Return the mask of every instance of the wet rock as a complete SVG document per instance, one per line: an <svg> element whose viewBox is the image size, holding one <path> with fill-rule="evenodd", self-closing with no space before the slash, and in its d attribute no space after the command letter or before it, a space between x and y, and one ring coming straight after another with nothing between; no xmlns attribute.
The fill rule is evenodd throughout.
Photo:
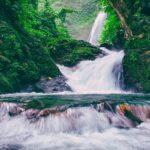
<svg viewBox="0 0 150 150"><path fill-rule="evenodd" d="M71 87L66 83L66 78L63 76L61 75L52 79L41 78L41 79L36 85L36 87L44 92L59 92L68 91L72 91Z"/></svg>
<svg viewBox="0 0 150 150"><path fill-rule="evenodd" d="M41 110L38 115L38 117L46 117L50 115L48 114L55 114L59 112L55 109L50 110L52 109L44 109L46 110Z"/></svg>
<svg viewBox="0 0 150 150"><path fill-rule="evenodd" d="M85 60L94 60L101 52L101 50L97 47L94 46L87 42L80 40L81 41L73 40L63 40L57 44L55 48L51 52L51 56L57 64L64 65L68 67L72 67L78 64L80 61Z"/></svg>
<svg viewBox="0 0 150 150"><path fill-rule="evenodd" d="M39 110L30 109L25 112L27 119L31 120L29 119L35 119L37 116L39 112Z"/></svg>
<svg viewBox="0 0 150 150"><path fill-rule="evenodd" d="M16 106L16 107L11 108L8 113L9 113L10 116L14 116L18 115L24 111L24 109L20 107Z"/></svg>
<svg viewBox="0 0 150 150"><path fill-rule="evenodd" d="M141 10L144 15L150 16L150 1L148 0L142 0L142 9Z"/></svg>
<svg viewBox="0 0 150 150"><path fill-rule="evenodd" d="M104 43L100 45L100 47L104 47L108 49L112 49L113 45L108 43Z"/></svg>
<svg viewBox="0 0 150 150"><path fill-rule="evenodd" d="M2 144L4 145L0 145L0 150L18 150L23 149L23 146L16 144Z"/></svg>
<svg viewBox="0 0 150 150"><path fill-rule="evenodd" d="M34 91L34 87L31 85L28 86L28 87L20 91L22 92L26 92L30 93L30 92Z"/></svg>

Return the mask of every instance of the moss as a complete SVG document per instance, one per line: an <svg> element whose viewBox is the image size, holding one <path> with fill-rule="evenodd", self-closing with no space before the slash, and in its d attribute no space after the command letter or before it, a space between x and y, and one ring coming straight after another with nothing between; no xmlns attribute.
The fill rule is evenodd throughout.
<svg viewBox="0 0 150 150"><path fill-rule="evenodd" d="M65 41L61 41L51 52L51 55L52 57L57 63L62 64L68 66L73 66L80 62L79 61L83 60L90 59L90 60L95 59L96 56L100 53L100 49L96 47L95 47L88 43L83 41L69 40L70 41L66 40Z"/></svg>
<svg viewBox="0 0 150 150"><path fill-rule="evenodd" d="M6 76L5 78L5 75L0 74L0 93L5 93L7 91L8 92L12 92L13 90L13 88L11 84L8 80Z"/></svg>
<svg viewBox="0 0 150 150"><path fill-rule="evenodd" d="M133 49L126 51L126 55L124 59L124 63L123 63L125 83L127 86L127 88L132 88L139 92L145 92L149 93L150 91L150 54L146 49L145 51L141 53L141 50Z"/></svg>
<svg viewBox="0 0 150 150"><path fill-rule="evenodd" d="M149 40L150 42L150 33L149 26L147 23L147 19L149 18L143 16L136 22L132 23L131 27L136 26L138 26L138 28L134 28L134 30L132 31L136 32L137 31L136 35L127 39L125 43L126 55L123 62L124 70L125 81L126 85L130 88L134 88L136 91L141 92L145 92L149 93L150 91L150 55L149 51L150 45ZM140 20L145 20L143 26L139 25ZM144 29L146 28L147 30Z"/></svg>
<svg viewBox="0 0 150 150"><path fill-rule="evenodd" d="M0 73L1 71L0 82L1 87L0 89L0 93L13 92L19 91L23 88L28 85L33 84L39 80L43 76L49 76L54 77L61 74L50 55L50 50L49 46L56 37L57 41L60 38L64 35L64 31L59 31L55 22L55 14L48 8L47 10L40 13L33 9L32 4L29 0L21 1L17 0L13 1L7 0L2 1L4 2L0 2Z"/></svg>
<svg viewBox="0 0 150 150"><path fill-rule="evenodd" d="M119 20L118 21L118 17L114 10L113 10L108 2L108 0L101 0L99 6L100 4L100 9L106 12L107 14L107 19L104 25L104 27L102 31L102 36L100 38L100 43L107 43L114 44L116 42L119 31L121 31L121 24Z"/></svg>

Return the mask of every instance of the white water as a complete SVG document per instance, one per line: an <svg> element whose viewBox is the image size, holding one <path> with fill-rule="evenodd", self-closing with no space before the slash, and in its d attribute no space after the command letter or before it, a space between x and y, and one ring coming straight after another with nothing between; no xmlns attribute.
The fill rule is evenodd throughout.
<svg viewBox="0 0 150 150"><path fill-rule="evenodd" d="M90 34L89 43L91 43L93 45L97 45L97 41L101 34L104 24L105 21L107 17L106 13L102 12L100 12L97 16L97 17L94 23Z"/></svg>
<svg viewBox="0 0 150 150"><path fill-rule="evenodd" d="M119 52L111 51L103 49L106 53L107 51L107 55L102 58L99 57L93 61L83 61L79 63L76 67L70 68L63 66L58 65L59 68L63 74L68 79L67 84L72 88L74 92L83 93L121 93L122 91L120 87L120 82L121 70L116 70L115 72L115 68L119 65L121 65L123 57L124 57L124 52L122 51Z"/></svg>
<svg viewBox="0 0 150 150"><path fill-rule="evenodd" d="M79 108L71 108L62 113L55 114L51 114L45 118L40 118L39 120L32 122L26 116L24 112L19 115L14 117L10 117L7 113L9 110L16 106L15 104L11 104L3 103L0 108L0 144L0 149L8 148L8 150L12 149L31 150L67 150L113 150L149 150L150 144L150 138L149 140L150 132L150 128L149 119L147 122L143 123L136 128L132 128L129 130L116 128L115 125L123 124L130 127L130 121L116 114L109 112L99 112L95 109L91 107ZM113 123L111 126L107 117L110 117ZM28 113L31 111L29 109Z"/></svg>

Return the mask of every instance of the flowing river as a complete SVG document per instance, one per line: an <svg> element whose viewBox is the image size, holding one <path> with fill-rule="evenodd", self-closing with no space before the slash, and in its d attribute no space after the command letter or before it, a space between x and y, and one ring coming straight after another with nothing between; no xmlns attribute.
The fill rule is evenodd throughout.
<svg viewBox="0 0 150 150"><path fill-rule="evenodd" d="M68 149L75 150L110 150L108 149L117 150L149 150L150 144L150 119L149 121L150 113L150 95L139 94L121 95L110 94L104 95L97 94L89 95L51 95L37 94L33 93L29 94L23 94L1 95L0 100L0 149L11 150L44 150L55 150L53 149L64 150ZM131 115L126 115L120 110L120 105L129 107L134 117Z"/></svg>
<svg viewBox="0 0 150 150"><path fill-rule="evenodd" d="M124 50L116 51L111 51L105 48L100 48L106 56L102 57L97 56L96 60L90 61L83 61L73 68L69 68L64 66L58 65L59 68L67 79L67 84L72 88L73 92L55 93L17 93L0 95L0 150L78 150L150 150L150 94L134 94L131 92L123 90L122 62L124 55ZM92 29L89 41L91 44L96 45L104 23L106 16L103 12L98 14Z"/></svg>

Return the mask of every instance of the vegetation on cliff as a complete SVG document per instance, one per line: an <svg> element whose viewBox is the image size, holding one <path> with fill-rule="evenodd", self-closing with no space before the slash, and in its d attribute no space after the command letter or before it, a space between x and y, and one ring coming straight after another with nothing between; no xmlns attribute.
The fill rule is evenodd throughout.
<svg viewBox="0 0 150 150"><path fill-rule="evenodd" d="M60 74L60 72L56 66L54 62L50 56L49 46L52 44L55 39L65 37L66 31L59 30L63 27L56 25L55 20L56 16L57 17L51 8L45 5L46 9L42 12L39 13L36 9L37 5L36 6L36 1L22 0L21 1L15 0L5 0L0 2L0 62L0 93L9 92L14 92L19 90L25 86L33 83L39 80L41 76L49 76L54 77Z"/></svg>
<svg viewBox="0 0 150 150"><path fill-rule="evenodd" d="M105 27L103 31L101 41L103 42L107 42L119 45L125 49L125 56L123 64L125 84L127 85L127 88L133 88L137 91L139 91L150 92L150 57L149 53L150 45L150 16L149 12L150 8L150 2L147 0L123 0L125 1L119 0L102 0L101 2L101 6L106 6L102 8L108 13L108 19L105 25Z"/></svg>
<svg viewBox="0 0 150 150"><path fill-rule="evenodd" d="M65 17L65 26L67 27L68 31L73 38L75 39L88 41L88 40L93 23L97 14L99 10L98 4L99 0L56 0L48 0L54 10L55 10L59 13L64 12L61 10L66 10L70 12L68 13L63 13L63 14ZM82 35L81 33L82 31Z"/></svg>

